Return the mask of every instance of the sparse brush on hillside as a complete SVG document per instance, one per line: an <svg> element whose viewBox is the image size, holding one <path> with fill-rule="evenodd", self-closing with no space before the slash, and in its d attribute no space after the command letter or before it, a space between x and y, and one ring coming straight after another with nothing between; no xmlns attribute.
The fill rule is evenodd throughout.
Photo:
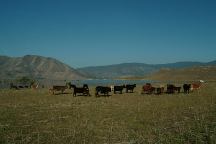
<svg viewBox="0 0 216 144"><path fill-rule="evenodd" d="M175 80L179 81L190 80L200 80L200 79L208 81L215 81L216 79L216 66L200 66L198 67L185 68L179 69L161 69L160 71L153 74L145 78L148 78L146 79L159 80Z"/></svg>

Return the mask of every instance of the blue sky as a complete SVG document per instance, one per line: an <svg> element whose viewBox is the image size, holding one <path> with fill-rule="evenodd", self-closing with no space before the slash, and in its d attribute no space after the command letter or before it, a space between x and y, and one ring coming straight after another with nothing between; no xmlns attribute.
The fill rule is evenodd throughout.
<svg viewBox="0 0 216 144"><path fill-rule="evenodd" d="M216 60L216 1L212 0L0 0L0 55L15 56L21 56L29 54L56 58L74 67L92 66L114 64L129 62L136 62L154 64L182 61L199 61L204 62Z"/></svg>

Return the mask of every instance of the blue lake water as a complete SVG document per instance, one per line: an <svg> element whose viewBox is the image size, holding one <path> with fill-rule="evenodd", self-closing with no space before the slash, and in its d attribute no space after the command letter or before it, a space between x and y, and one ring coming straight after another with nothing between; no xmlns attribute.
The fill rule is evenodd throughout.
<svg viewBox="0 0 216 144"><path fill-rule="evenodd" d="M106 86L115 85L132 84L143 85L147 83L153 83L151 84L158 83L159 83L159 81L145 80L123 80L107 79L91 79L87 80L72 80L71 83L81 87L84 84L88 84L90 86ZM65 85L65 81L63 80L43 80L38 82L40 86L44 85L45 87L49 87L55 85ZM3 82L0 82L0 89L5 88L10 88L10 82L6 81L6 82L1 81ZM15 82L14 83L15 85L19 84ZM68 80L67 82L69 82Z"/></svg>
<svg viewBox="0 0 216 144"><path fill-rule="evenodd" d="M95 86L97 85L98 87L98 85L102 86L115 85L132 84L142 85L148 83L157 83L158 81L142 80L122 80L106 79L94 79L90 80L75 80L71 81L73 84L78 85L86 84Z"/></svg>

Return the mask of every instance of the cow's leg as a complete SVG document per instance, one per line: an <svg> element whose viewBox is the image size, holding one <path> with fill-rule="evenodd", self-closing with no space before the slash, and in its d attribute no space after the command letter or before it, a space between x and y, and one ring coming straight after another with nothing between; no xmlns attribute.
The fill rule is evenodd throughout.
<svg viewBox="0 0 216 144"><path fill-rule="evenodd" d="M96 91L95 95L97 98L98 94L98 91Z"/></svg>
<svg viewBox="0 0 216 144"><path fill-rule="evenodd" d="M180 87L178 90L178 93L180 93L181 89Z"/></svg>

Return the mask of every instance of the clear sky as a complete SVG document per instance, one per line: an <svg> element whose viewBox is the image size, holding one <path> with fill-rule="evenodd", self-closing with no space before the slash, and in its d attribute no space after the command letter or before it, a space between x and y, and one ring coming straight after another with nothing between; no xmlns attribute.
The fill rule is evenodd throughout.
<svg viewBox="0 0 216 144"><path fill-rule="evenodd" d="M0 0L0 55L15 56L21 56L29 54L56 58L76 68L81 67L123 63L128 62L136 62L154 64L183 61L199 61L204 62L216 60L216 0Z"/></svg>

